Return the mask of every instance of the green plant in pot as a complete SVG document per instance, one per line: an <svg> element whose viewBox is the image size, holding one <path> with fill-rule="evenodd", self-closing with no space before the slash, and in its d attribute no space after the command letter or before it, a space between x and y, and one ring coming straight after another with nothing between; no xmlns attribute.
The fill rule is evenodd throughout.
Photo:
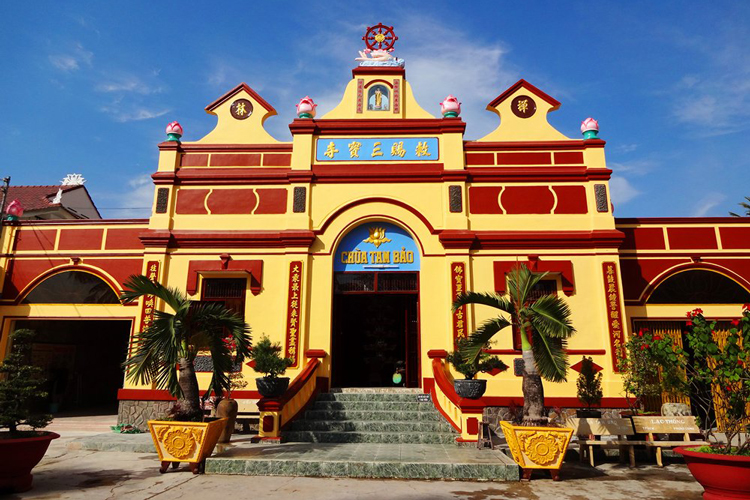
<svg viewBox="0 0 750 500"><path fill-rule="evenodd" d="M602 373L595 370L593 359L590 357L583 356L579 375L577 381L577 396L579 401L586 405L586 410L580 409L576 411L578 418L600 418L602 414L600 410L592 410L592 406L598 406L603 398L602 383Z"/></svg>
<svg viewBox="0 0 750 500"><path fill-rule="evenodd" d="M292 358L281 358L282 346L278 343L273 344L268 337L264 336L261 340L257 342L250 353L250 357L254 362L254 368L256 372L263 374L265 376L256 378L256 382L258 391L263 397L270 398L276 398L284 394L289 384L289 377L280 377L293 362Z"/></svg>
<svg viewBox="0 0 750 500"><path fill-rule="evenodd" d="M447 361L452 364L455 370L465 377L462 379L454 379L454 385L455 391L460 397L470 399L480 399L486 390L486 380L477 380L475 377L479 372L488 373L496 370L501 372L507 370L508 366L496 356L492 356L483 351L477 359L470 361L466 360L461 354L461 349L466 347L469 340L464 337L456 340L456 349L447 356Z"/></svg>
<svg viewBox="0 0 750 500"><path fill-rule="evenodd" d="M61 437L53 432L36 431L49 424L52 419L51 415L34 415L29 409L34 400L48 396L41 388L44 382L42 369L29 364L30 353L35 332L27 329L20 329L10 334L11 350L0 366L0 428L9 429L0 433L0 492L9 490L20 492L29 490L32 486L32 476L31 471L39 462L46 452L51 440Z"/></svg>

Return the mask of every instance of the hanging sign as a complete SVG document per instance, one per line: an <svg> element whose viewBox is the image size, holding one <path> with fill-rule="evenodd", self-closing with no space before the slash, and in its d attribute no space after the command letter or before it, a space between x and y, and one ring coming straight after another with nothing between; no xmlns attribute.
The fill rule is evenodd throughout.
<svg viewBox="0 0 750 500"><path fill-rule="evenodd" d="M419 252L416 244L412 237L403 229L390 223L380 222L371 222L356 227L347 234L339 245L334 255L334 271L418 271L420 267Z"/></svg>
<svg viewBox="0 0 750 500"><path fill-rule="evenodd" d="M625 357L624 336L624 326L620 306L620 295L617 277L616 264L613 262L604 262L603 269L607 316L610 336L613 367L614 372L620 372L619 365L620 360Z"/></svg>
<svg viewBox="0 0 750 500"><path fill-rule="evenodd" d="M155 295L144 295L142 302L142 310L140 330L142 332L149 328L154 321L155 299ZM153 282L158 282L159 265L159 261L148 261L146 276Z"/></svg>
<svg viewBox="0 0 750 500"><path fill-rule="evenodd" d="M298 352L300 323L301 279L302 261L294 261L290 263L289 281L288 302L288 309L285 356L292 359L294 363L289 367L294 368L298 366Z"/></svg>
<svg viewBox="0 0 750 500"><path fill-rule="evenodd" d="M316 144L316 160L320 162L343 161L350 163L355 162L419 161L439 161L438 138L388 137L386 138L318 138Z"/></svg>
<svg viewBox="0 0 750 500"><path fill-rule="evenodd" d="M458 262L451 263L451 281L452 301L465 292L465 267L464 263ZM466 306L462 306L453 312L453 330L454 342L459 338L467 336L466 331Z"/></svg>

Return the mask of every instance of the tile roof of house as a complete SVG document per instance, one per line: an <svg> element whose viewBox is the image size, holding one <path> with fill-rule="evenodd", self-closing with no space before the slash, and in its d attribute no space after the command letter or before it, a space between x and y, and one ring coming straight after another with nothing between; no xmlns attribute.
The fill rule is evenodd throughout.
<svg viewBox="0 0 750 500"><path fill-rule="evenodd" d="M70 185L66 186L56 185L47 185L45 186L10 186L7 195L6 204L17 199L25 211L31 211L60 206L62 204L53 204L52 201L60 188L65 192L78 188L83 187L82 185Z"/></svg>

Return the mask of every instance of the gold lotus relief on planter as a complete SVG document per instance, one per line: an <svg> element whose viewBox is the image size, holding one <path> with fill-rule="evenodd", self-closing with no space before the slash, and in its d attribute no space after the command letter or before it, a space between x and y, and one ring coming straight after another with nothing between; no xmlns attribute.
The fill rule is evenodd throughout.
<svg viewBox="0 0 750 500"><path fill-rule="evenodd" d="M162 427L157 429L156 433L160 441L169 454L176 458L183 460L192 456L200 443L202 443L204 434L203 429L183 427Z"/></svg>
<svg viewBox="0 0 750 500"><path fill-rule="evenodd" d="M569 428L515 426L507 422L500 422L501 427L512 455L517 464L526 469L538 468L543 469L559 469L571 438L573 429Z"/></svg>
<svg viewBox="0 0 750 500"><path fill-rule="evenodd" d="M177 462L200 463L211 454L228 419L224 418L209 422L148 421L148 423L159 459L163 462Z"/></svg>

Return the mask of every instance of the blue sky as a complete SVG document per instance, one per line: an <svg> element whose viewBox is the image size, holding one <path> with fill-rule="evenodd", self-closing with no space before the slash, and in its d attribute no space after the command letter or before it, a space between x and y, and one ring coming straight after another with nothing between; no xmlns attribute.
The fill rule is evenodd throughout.
<svg viewBox="0 0 750 500"><path fill-rule="evenodd" d="M279 140L290 140L288 124L294 117L294 105L306 94L316 99L320 116L337 103L349 78L365 27L380 22L393 26L399 38L394 54L406 60L407 76L423 108L439 116L439 103L449 92L460 97L469 140L481 137L496 127L497 117L484 110L487 103L522 77L562 102L561 109L549 115L550 122L568 137L580 138L579 122L591 115L599 121L609 166L613 169L612 192L617 216L724 216L750 193L750 2L520 2L494 1L450 2L373 2L0 2L0 175L11 175L13 184L56 184L68 173L83 173L88 188L105 217L148 217L152 194L150 178L159 158L156 144L165 139L164 125L176 119L185 127L185 140L197 140L213 128L216 119L203 111L205 106L240 82L247 82L280 112L265 124Z"/></svg>

